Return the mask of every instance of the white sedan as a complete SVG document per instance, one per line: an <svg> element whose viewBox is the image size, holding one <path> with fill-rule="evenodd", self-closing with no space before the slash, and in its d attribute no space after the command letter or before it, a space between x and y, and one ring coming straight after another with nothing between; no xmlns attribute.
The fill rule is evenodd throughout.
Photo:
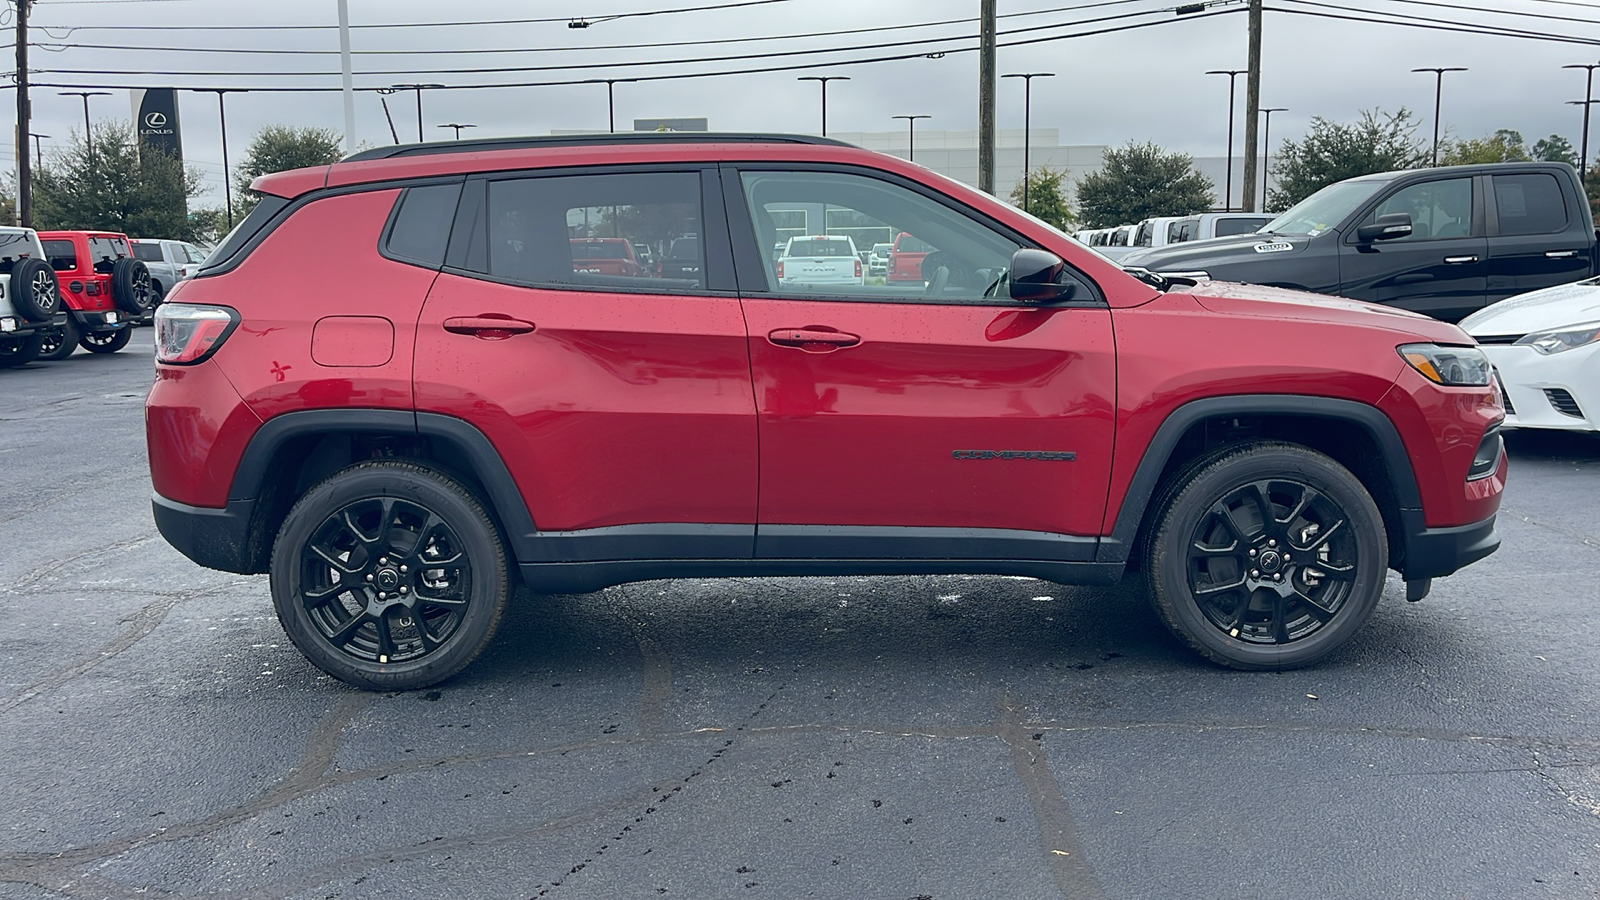
<svg viewBox="0 0 1600 900"><path fill-rule="evenodd" d="M1491 305L1464 319L1459 325L1477 340L1500 375L1507 411L1506 427L1600 431L1600 277L1514 296Z"/></svg>

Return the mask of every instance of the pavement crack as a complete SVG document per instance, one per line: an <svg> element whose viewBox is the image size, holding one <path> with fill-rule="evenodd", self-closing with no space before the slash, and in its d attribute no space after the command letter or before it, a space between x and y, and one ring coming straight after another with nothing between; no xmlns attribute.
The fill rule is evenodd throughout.
<svg viewBox="0 0 1600 900"><path fill-rule="evenodd" d="M1025 787L1039 827L1041 844L1045 862L1063 896L1069 900L1093 900L1104 896L1078 840L1071 812L1043 751L1041 733L1025 724L1022 711L1011 696L1004 695L999 700L994 732L1010 749L1017 776Z"/></svg>
<svg viewBox="0 0 1600 900"><path fill-rule="evenodd" d="M638 716L638 732L641 736L661 733L664 727L667 706L670 701L673 673L670 659L654 640L640 633L637 640L643 663L643 685Z"/></svg>
<svg viewBox="0 0 1600 900"><path fill-rule="evenodd" d="M6 591L10 593L20 593L36 584L49 575L60 570L81 559L98 556L102 557L115 553L131 550L152 542L158 538L155 534L147 534L139 537L112 543L53 560L30 571L14 581Z"/></svg>
<svg viewBox="0 0 1600 900"><path fill-rule="evenodd" d="M1600 539L1577 530L1567 528L1538 520L1532 517L1507 509L1501 511L1521 522L1565 536L1583 545L1600 552Z"/></svg>

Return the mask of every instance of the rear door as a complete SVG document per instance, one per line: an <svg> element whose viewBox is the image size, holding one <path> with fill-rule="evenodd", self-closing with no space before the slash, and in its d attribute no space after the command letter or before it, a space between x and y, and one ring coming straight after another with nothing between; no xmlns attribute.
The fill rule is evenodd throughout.
<svg viewBox="0 0 1600 900"><path fill-rule="evenodd" d="M1587 219L1567 203L1567 194L1553 171L1489 175L1493 189L1488 192L1489 250L1487 301L1491 303L1512 295L1571 282L1590 276L1592 235L1587 228Z"/></svg>
<svg viewBox="0 0 1600 900"><path fill-rule="evenodd" d="M507 465L541 533L561 535L559 561L646 558L750 558L756 511L756 426L743 319L736 294L714 169L709 177L697 168L604 167L468 179L443 270L430 293L419 322L415 381L418 410L463 418L485 433ZM573 241L621 239L697 253L667 277L586 272L573 259Z"/></svg>
<svg viewBox="0 0 1600 900"><path fill-rule="evenodd" d="M797 165L726 171L760 425L760 504L757 555L762 558L950 558L1073 559L1092 550L1105 505L1115 397L1115 363L1109 309L1086 278L1076 302L1043 310L1012 301L999 280L1026 239L920 187L867 170L809 169ZM826 207L833 220L857 228L892 228L925 241L927 284L872 280L864 285L791 284L780 280L760 249L772 245L777 211Z"/></svg>
<svg viewBox="0 0 1600 900"><path fill-rule="evenodd" d="M1488 243L1483 226L1483 201L1480 181L1470 175L1408 184L1385 197L1358 222L1371 225L1378 216L1401 213L1411 216L1413 232L1407 237L1364 243L1357 240L1353 226L1343 238L1340 249L1341 294L1352 298L1391 305L1453 321L1484 305L1488 266Z"/></svg>

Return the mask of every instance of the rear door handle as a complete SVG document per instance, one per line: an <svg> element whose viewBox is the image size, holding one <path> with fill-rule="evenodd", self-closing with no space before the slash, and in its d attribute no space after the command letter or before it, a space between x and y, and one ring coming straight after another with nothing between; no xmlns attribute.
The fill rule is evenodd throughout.
<svg viewBox="0 0 1600 900"><path fill-rule="evenodd" d="M495 340L506 339L513 335L530 333L536 330L534 323L528 322L497 314L486 315L448 318L442 323L445 330L452 333L473 335L484 339Z"/></svg>
<svg viewBox="0 0 1600 900"><path fill-rule="evenodd" d="M1479 257L1475 255L1466 255L1464 256L1452 256L1443 258L1446 264L1467 264L1474 263L1479 261Z"/></svg>
<svg viewBox="0 0 1600 900"><path fill-rule="evenodd" d="M852 334L808 328L786 328L774 330L768 334L769 341L777 345L786 346L805 347L823 345L830 349L854 346L860 343L860 337Z"/></svg>
<svg viewBox="0 0 1600 900"><path fill-rule="evenodd" d="M1573 250L1561 250L1559 251L1547 251L1544 255L1548 258L1567 258L1577 256L1577 251Z"/></svg>

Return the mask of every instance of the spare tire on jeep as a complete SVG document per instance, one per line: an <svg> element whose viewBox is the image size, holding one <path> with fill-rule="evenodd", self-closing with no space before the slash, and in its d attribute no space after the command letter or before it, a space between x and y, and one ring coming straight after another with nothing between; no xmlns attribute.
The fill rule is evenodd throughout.
<svg viewBox="0 0 1600 900"><path fill-rule="evenodd" d="M49 322L61 307L59 287L54 271L48 263L41 259L25 258L18 261L11 272L11 291L14 308L25 318L35 322Z"/></svg>
<svg viewBox="0 0 1600 900"><path fill-rule="evenodd" d="M155 293L149 270L143 261L129 257L116 259L111 272L112 297L117 307L127 313L138 316L146 315L155 303Z"/></svg>

